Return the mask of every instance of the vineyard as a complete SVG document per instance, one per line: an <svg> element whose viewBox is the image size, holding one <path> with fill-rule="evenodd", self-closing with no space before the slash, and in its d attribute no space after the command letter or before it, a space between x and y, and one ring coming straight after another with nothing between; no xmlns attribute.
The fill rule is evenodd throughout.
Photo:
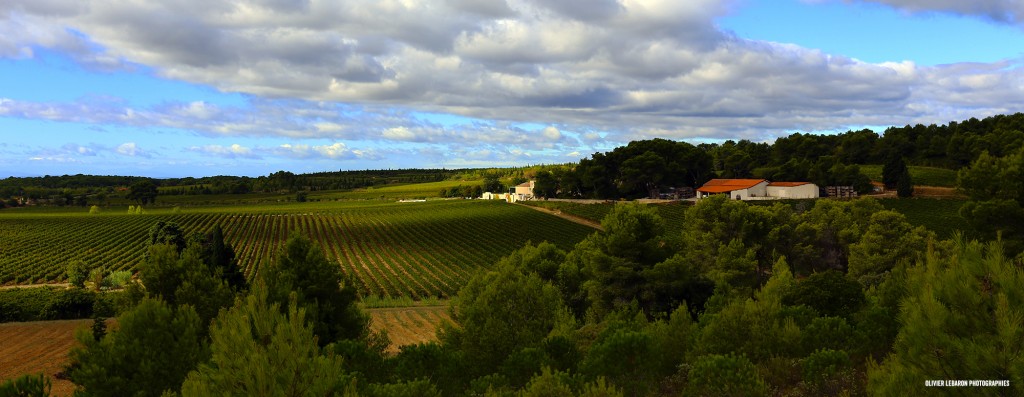
<svg viewBox="0 0 1024 397"><path fill-rule="evenodd" d="M329 258L336 260L363 296L449 297L455 293L477 269L488 266L528 241L548 241L568 250L593 229L528 209L499 202L450 200L417 203L358 201L290 204L263 207L240 206L186 210L161 210L139 215L123 213L0 213L0 285L59 282L65 279L64 271L69 261L82 260L91 267L104 267L105 271L132 270L144 259L149 229L158 221L175 222L187 233L206 232L218 223L224 230L226 239L234 248L240 264L250 278L271 259L292 231L298 231L319 243Z"/></svg>

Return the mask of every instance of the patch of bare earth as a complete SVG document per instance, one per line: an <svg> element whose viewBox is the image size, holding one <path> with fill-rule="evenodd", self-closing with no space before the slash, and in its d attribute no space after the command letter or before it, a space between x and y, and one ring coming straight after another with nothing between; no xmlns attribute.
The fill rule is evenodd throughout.
<svg viewBox="0 0 1024 397"><path fill-rule="evenodd" d="M23 375L42 373L51 380L53 386L52 391L53 396L70 396L74 389L74 384L67 380L62 380L55 377L68 362L68 354L76 342L74 338L75 331L80 328L90 328L92 320L86 319L8 323L0 323L0 381L16 378ZM371 317L371 326L374 331L386 329L392 342L389 352L397 353L402 346L438 340L435 331L442 321L449 319L447 308L443 306L427 306L421 307L367 309Z"/></svg>
<svg viewBox="0 0 1024 397"><path fill-rule="evenodd" d="M392 343L387 352L397 353L401 346L423 343L437 340L436 329L441 322L450 319L446 306L426 306L422 307L385 308L375 309L366 309L371 316L371 328L375 331L386 330Z"/></svg>
<svg viewBox="0 0 1024 397"><path fill-rule="evenodd" d="M52 381L52 395L63 396L71 395L75 386L68 380L55 379L55 375L68 363L68 353L75 344L74 334L76 329L90 327L92 320L68 320L8 323L0 324L0 380L12 379L23 375L42 373Z"/></svg>

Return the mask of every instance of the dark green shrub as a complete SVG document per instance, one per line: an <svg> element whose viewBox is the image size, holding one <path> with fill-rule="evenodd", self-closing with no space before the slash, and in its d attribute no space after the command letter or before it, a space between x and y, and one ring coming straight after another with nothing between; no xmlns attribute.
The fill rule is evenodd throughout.
<svg viewBox="0 0 1024 397"><path fill-rule="evenodd" d="M722 397L733 396L767 396L768 388L758 374L754 365L743 356L714 354L699 357L689 369L687 395L700 396L718 396Z"/></svg>
<svg viewBox="0 0 1024 397"><path fill-rule="evenodd" d="M51 386L51 381L42 374L36 375L25 375L18 378L9 380L0 384L0 397L33 397L50 396Z"/></svg>
<svg viewBox="0 0 1024 397"><path fill-rule="evenodd" d="M95 293L80 289L70 289L54 294L40 313L38 318L46 320L71 319L90 318L93 314L93 308L95 301Z"/></svg>

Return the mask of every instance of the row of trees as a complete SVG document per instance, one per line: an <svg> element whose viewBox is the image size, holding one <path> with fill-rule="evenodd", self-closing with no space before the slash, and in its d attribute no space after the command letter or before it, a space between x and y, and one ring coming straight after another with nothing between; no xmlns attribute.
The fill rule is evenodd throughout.
<svg viewBox="0 0 1024 397"><path fill-rule="evenodd" d="M1024 114L1017 113L1012 115L1000 115L979 119L973 118L959 122L953 121L943 125L920 125L887 128L882 135L867 129L836 134L810 134L796 133L777 139L771 144L742 140L738 142L730 141L720 144L701 144L713 156L715 169L727 177L739 177L772 172L771 168L779 167L791 160L812 160L831 155L844 164L882 164L893 158L904 158L909 164L957 169L968 166L984 152L1000 157L1014 152L1024 145Z"/></svg>

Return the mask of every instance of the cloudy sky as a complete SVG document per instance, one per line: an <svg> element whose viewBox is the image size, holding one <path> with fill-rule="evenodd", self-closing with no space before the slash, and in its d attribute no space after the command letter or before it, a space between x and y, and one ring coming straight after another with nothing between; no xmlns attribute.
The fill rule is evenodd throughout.
<svg viewBox="0 0 1024 397"><path fill-rule="evenodd" d="M569 162L638 139L660 137L697 143L737 139L766 141L798 131L822 133L920 123L929 124L1024 111L1024 2L1011 0L526 0L2 0L0 14L0 177L83 173L156 176L261 175L280 170L303 172L345 169L425 167L463 168Z"/></svg>

